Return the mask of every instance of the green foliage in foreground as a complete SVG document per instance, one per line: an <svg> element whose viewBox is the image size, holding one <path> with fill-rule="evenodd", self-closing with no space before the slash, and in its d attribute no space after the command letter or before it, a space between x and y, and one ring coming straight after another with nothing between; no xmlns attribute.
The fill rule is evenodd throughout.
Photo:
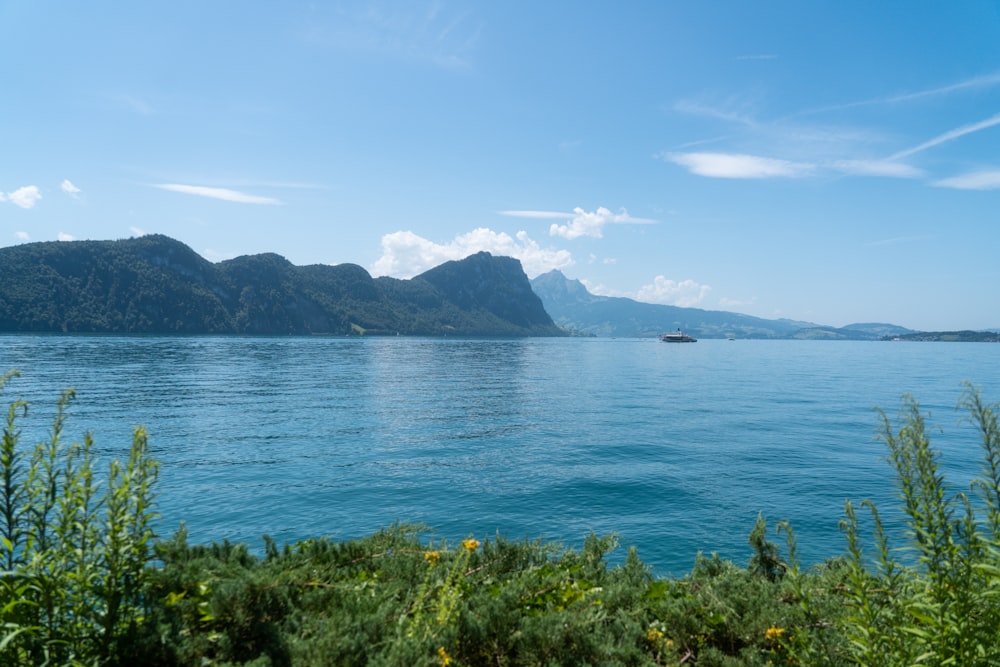
<svg viewBox="0 0 1000 667"><path fill-rule="evenodd" d="M361 665L838 665L1000 665L1000 406L983 402L977 390L967 387L960 404L978 433L984 453L983 474L967 493L953 492L939 471L939 455L930 445L919 405L906 397L896 423L882 413L879 434L895 472L907 532L903 545L892 544L873 504L847 505L842 525L846 538L846 555L805 570L799 564L791 527L781 523L773 533L784 537L786 554L772 541L763 516L750 531L747 567L699 554L691 573L679 579L656 579L631 548L622 565L608 565L616 538L589 536L580 552L541 542L467 539L458 544L436 543L418 526L397 525L356 541L309 540L280 548L267 538L263 557L252 555L244 544L188 545L183 529L170 540L153 543L152 487L158 470L138 430L127 465L112 464L104 486L95 481L88 437L82 445L62 443L64 396L49 440L32 448L20 448L18 424L27 407L17 400L8 409L0 452L0 623L0 664L5 665Z"/></svg>
<svg viewBox="0 0 1000 667"><path fill-rule="evenodd" d="M146 581L153 537L153 487L159 466L148 454L146 433L137 428L126 465L113 461L103 486L95 477L90 437L68 446L63 443L64 411L74 395L70 390L62 395L49 439L29 449L19 447L19 421L28 411L24 401L13 401L7 410L0 452L0 617L4 633L0 648L3 664L22 665L99 664L126 650L133 637L141 633L148 591ZM12 372L0 377L0 391L16 373Z"/></svg>

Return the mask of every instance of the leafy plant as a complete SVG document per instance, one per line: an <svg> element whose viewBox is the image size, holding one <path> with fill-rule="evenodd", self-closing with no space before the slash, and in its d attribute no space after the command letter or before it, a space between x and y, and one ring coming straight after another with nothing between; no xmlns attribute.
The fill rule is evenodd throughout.
<svg viewBox="0 0 1000 667"><path fill-rule="evenodd" d="M27 417L27 403L15 399L8 410L0 446L0 561L5 569L0 584L0 618L3 624L0 658L17 665L108 664L119 660L125 638L137 631L146 609L145 585L154 532L153 488L159 465L150 457L145 430L136 428L127 462L123 465L113 460L102 492L95 477L91 436L85 435L82 443L63 444L66 410L75 396L71 389L62 394L48 439L27 450L20 445L20 421ZM7 372L0 381L0 392L18 373Z"/></svg>
<svg viewBox="0 0 1000 667"><path fill-rule="evenodd" d="M993 665L1000 661L1000 642L996 630L1000 625L1000 573L998 515L1000 492L1000 429L997 424L998 405L984 403L978 390L967 384L959 406L969 412L968 421L978 429L984 454L984 475L972 484L972 495L953 491L939 469L940 453L932 448L926 433L925 418L915 400L906 396L898 418L898 429L883 412L879 436L889 450L888 459L894 469L907 532L906 559L897 559L874 503L861 503L872 515L875 551L870 563L862 548L856 511L850 502L842 526L848 541L850 573L846 599L850 610L844 624L844 632L850 641L852 661L858 664L910 665L916 663L942 665Z"/></svg>

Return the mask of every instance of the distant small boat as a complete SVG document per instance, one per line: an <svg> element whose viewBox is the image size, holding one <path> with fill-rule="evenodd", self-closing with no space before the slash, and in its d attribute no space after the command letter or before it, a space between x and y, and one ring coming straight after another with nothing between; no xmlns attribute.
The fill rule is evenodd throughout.
<svg viewBox="0 0 1000 667"><path fill-rule="evenodd" d="M679 328L677 331L663 334L658 337L661 342L680 343L697 342L697 339L691 336L682 333Z"/></svg>

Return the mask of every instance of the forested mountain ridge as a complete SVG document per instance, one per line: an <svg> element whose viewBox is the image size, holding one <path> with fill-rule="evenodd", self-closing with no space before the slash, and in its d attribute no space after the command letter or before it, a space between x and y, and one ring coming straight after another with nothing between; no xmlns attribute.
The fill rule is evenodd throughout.
<svg viewBox="0 0 1000 667"><path fill-rule="evenodd" d="M563 334L544 310L517 260L483 253L433 269L412 279L374 278L363 268L354 264L297 266L275 253L246 256L212 264L180 242L159 234L115 241L40 242L0 248L0 331L25 332L243 334L368 334L508 336Z"/></svg>

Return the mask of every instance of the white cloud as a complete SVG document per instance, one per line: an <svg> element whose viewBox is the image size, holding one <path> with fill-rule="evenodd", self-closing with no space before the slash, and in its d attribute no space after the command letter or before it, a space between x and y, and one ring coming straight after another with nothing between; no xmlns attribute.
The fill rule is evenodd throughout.
<svg viewBox="0 0 1000 667"><path fill-rule="evenodd" d="M146 236L147 232L135 226L130 226L129 229L130 233L135 237Z"/></svg>
<svg viewBox="0 0 1000 667"><path fill-rule="evenodd" d="M635 299L642 302L671 305L683 307L691 307L701 303L711 290L710 286L698 283L689 279L680 282L668 279L661 275L656 276L653 283L640 288L636 294Z"/></svg>
<svg viewBox="0 0 1000 667"><path fill-rule="evenodd" d="M968 190L987 190L1000 189L1000 170L994 170L990 171L983 171L966 174L943 179L933 183L934 186Z"/></svg>
<svg viewBox="0 0 1000 667"><path fill-rule="evenodd" d="M30 241L30 237L28 233L23 231L17 231L14 235L17 240L25 242Z"/></svg>
<svg viewBox="0 0 1000 667"><path fill-rule="evenodd" d="M532 277L553 269L561 269L571 266L574 262L570 253L564 250L543 249L522 230L514 237L485 228L478 228L470 232L458 236L449 243L439 244L419 236L411 231L400 231L382 236L382 256L373 264L372 273L377 276L386 275L401 278L409 278L448 261L461 259L484 250L498 256L509 256L519 259L527 275Z"/></svg>
<svg viewBox="0 0 1000 667"><path fill-rule="evenodd" d="M687 168L692 173L706 177L744 179L783 177L799 177L812 172L815 168L814 164L743 154L736 154L701 152L691 153L664 153L664 159Z"/></svg>
<svg viewBox="0 0 1000 667"><path fill-rule="evenodd" d="M571 213L547 211L519 210L507 210L498 212L506 216L539 219L565 219L570 218L574 215Z"/></svg>
<svg viewBox="0 0 1000 667"><path fill-rule="evenodd" d="M75 237L69 234L62 232L58 232L57 237L58 241L74 241Z"/></svg>
<svg viewBox="0 0 1000 667"><path fill-rule="evenodd" d="M549 231L551 236L559 236L570 240L584 236L602 238L604 226L608 224L653 224L655 220L633 217L622 207L617 214L604 207L600 207L594 212L585 211L580 207L575 207L572 213L545 211L519 210L501 211L501 215L538 219L556 219L569 220L565 225L552 224Z"/></svg>
<svg viewBox="0 0 1000 667"><path fill-rule="evenodd" d="M67 179L61 183L61 190L65 193L75 198L81 191L80 189Z"/></svg>
<svg viewBox="0 0 1000 667"><path fill-rule="evenodd" d="M240 203L275 205L282 204L280 200L274 198L252 195L230 189L191 185L177 184L153 184L153 187L165 190Z"/></svg>
<svg viewBox="0 0 1000 667"><path fill-rule="evenodd" d="M923 176L924 172L916 167L888 160L838 160L829 165L834 169L848 174L902 178L917 178Z"/></svg>
<svg viewBox="0 0 1000 667"><path fill-rule="evenodd" d="M8 201L24 209L31 209L42 196L38 187L33 185L22 187L12 192L7 193L6 196L0 195L0 201Z"/></svg>
<svg viewBox="0 0 1000 667"><path fill-rule="evenodd" d="M623 291L610 289L600 284L594 284L584 278L579 280L593 295L612 297L623 297L647 303L685 307L692 307L702 302L711 290L710 286L700 284L692 280L676 281L667 279L662 275L656 277L653 283L642 287L636 292Z"/></svg>

